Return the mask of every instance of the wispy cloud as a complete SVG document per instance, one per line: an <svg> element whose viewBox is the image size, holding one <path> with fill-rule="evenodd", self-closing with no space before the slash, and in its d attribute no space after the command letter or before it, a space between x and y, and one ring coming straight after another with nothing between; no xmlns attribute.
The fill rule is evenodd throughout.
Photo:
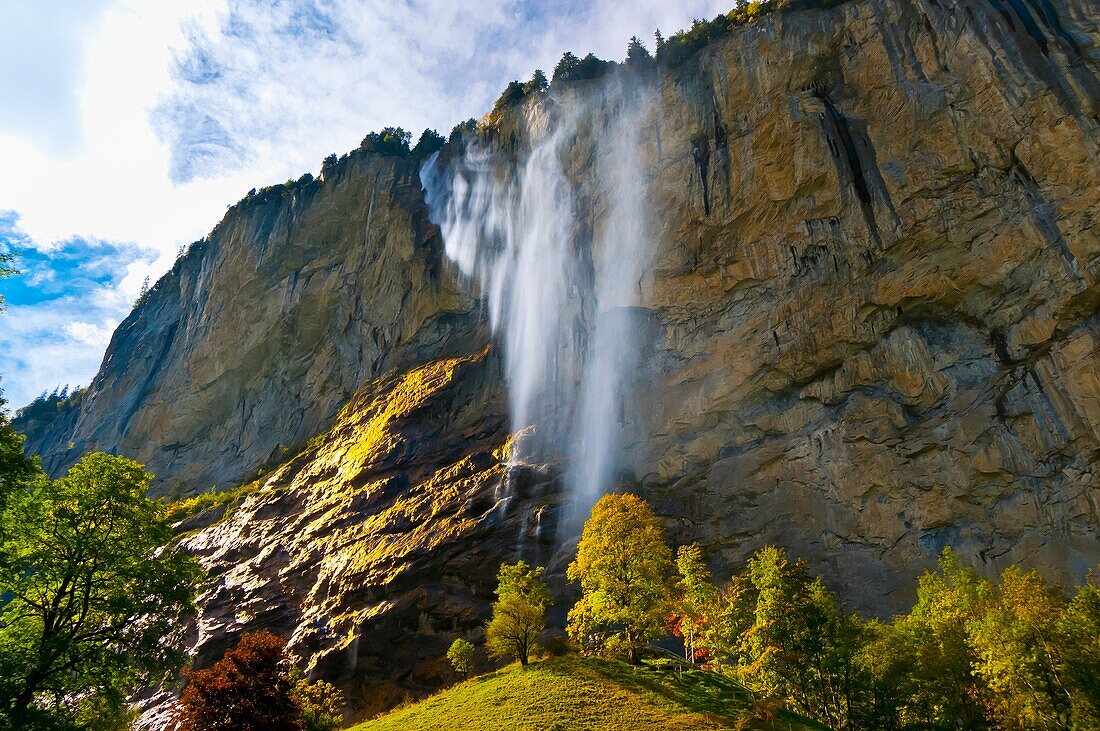
<svg viewBox="0 0 1100 731"><path fill-rule="evenodd" d="M4 396L14 406L24 405L42 391L61 385L86 385L94 373L115 325L130 312L132 301L123 290L122 282L146 272L157 257L157 253L127 244L72 238L47 249L34 248L32 240L18 227L18 218L11 212L0 212L0 251L13 254L21 275L0 282L0 292L8 305L0 329L0 361Z"/></svg>
<svg viewBox="0 0 1100 731"><path fill-rule="evenodd" d="M368 130L396 124L416 132L428 126L447 132L457 121L482 115L509 80L527 78L536 66L549 72L565 49L619 59L631 34L650 40L655 27L667 32L728 9L729 0L590 0L403 0L382 3L372 0L62 0L4 4L0 35L0 97L0 209L19 211L19 227L0 218L0 236L22 253L25 275L0 285L12 305L0 321L0 370L9 399L17 403L59 383L87 383L103 355L104 333L125 315L145 276L155 278L172 266L178 246L201 238L246 190L317 170L324 155L355 148Z"/></svg>

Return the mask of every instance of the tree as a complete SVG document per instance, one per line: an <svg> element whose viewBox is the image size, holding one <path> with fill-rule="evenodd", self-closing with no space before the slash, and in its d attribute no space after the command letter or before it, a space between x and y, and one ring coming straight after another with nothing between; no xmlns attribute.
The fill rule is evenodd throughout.
<svg viewBox="0 0 1100 731"><path fill-rule="evenodd" d="M19 274L19 271L14 266L14 256L8 252L0 251L0 280ZM0 312L4 311L4 298L0 294Z"/></svg>
<svg viewBox="0 0 1100 731"><path fill-rule="evenodd" d="M189 672L187 684L182 693L176 720L180 731L302 731L301 708L295 700L289 675L289 661L285 653L285 642L273 634L261 631L242 635L237 645L210 668Z"/></svg>
<svg viewBox="0 0 1100 731"><path fill-rule="evenodd" d="M5 401L0 391L0 512L6 503L6 497L18 487L28 485L43 477L38 459L24 454L24 435L15 431L5 408Z"/></svg>
<svg viewBox="0 0 1100 731"><path fill-rule="evenodd" d="M446 143L446 139L436 131L427 127L422 133L417 143L413 148L411 152L412 156L416 158L426 158L435 152L442 149Z"/></svg>
<svg viewBox="0 0 1100 731"><path fill-rule="evenodd" d="M835 728L847 725L856 694L854 656L857 648L858 624L840 611L836 599L818 579L811 577L802 561L791 562L780 548L767 546L755 552L742 572L735 576L725 597L727 603L720 620L725 637L713 643L723 652L728 668L736 678L762 697L782 699L784 703Z"/></svg>
<svg viewBox="0 0 1100 731"><path fill-rule="evenodd" d="M568 579L580 582L582 597L569 613L568 631L578 642L609 651L625 648L631 663L638 664L640 651L647 641L662 634L668 601L667 581L672 569L672 555L656 516L644 501L631 494L607 494L597 502L584 526L575 559L567 569Z"/></svg>
<svg viewBox="0 0 1100 731"><path fill-rule="evenodd" d="M1005 728L1051 729L1055 731L1069 727L1070 693L1063 680L1059 620L1068 603L1062 592L1048 585L1037 571L1024 572L1019 567L1010 566L1003 572L995 601L982 616L971 621L967 627L969 642L976 655L972 671L989 686L992 716Z"/></svg>
<svg viewBox="0 0 1100 731"><path fill-rule="evenodd" d="M562 81L567 81L571 79L573 74L580 64L580 59L570 51L566 51L555 67L553 73L553 79L555 82Z"/></svg>
<svg viewBox="0 0 1100 731"><path fill-rule="evenodd" d="M493 112L499 112L509 107L514 106L522 102L525 97L524 85L517 80L514 80L509 83L493 105Z"/></svg>
<svg viewBox="0 0 1100 731"><path fill-rule="evenodd" d="M196 561L169 543L173 534L162 505L145 497L150 477L137 462L95 452L85 457L56 482L41 478L10 494L0 518L0 595L8 598L0 608L0 709L18 729L78 723L89 715L122 714L126 692L142 684L157 684L182 663L181 619L191 610L201 573Z"/></svg>
<svg viewBox="0 0 1100 731"><path fill-rule="evenodd" d="M142 305L148 300L150 293L150 281L148 276L146 276L143 281L138 296L133 305L134 309Z"/></svg>
<svg viewBox="0 0 1100 731"><path fill-rule="evenodd" d="M447 657L456 672L460 673L464 679L468 678L472 663L475 648L472 643L463 638L456 638L447 651Z"/></svg>
<svg viewBox="0 0 1100 731"><path fill-rule="evenodd" d="M400 127L385 127L379 132L369 132L362 142L360 148L365 151L372 152L382 155L402 157L410 154L411 133Z"/></svg>
<svg viewBox="0 0 1100 731"><path fill-rule="evenodd" d="M625 62L626 67L635 71L643 71L652 68L654 63L653 58L641 40L636 36L632 36L628 44L626 61Z"/></svg>
<svg viewBox="0 0 1100 731"><path fill-rule="evenodd" d="M1075 723L1081 728L1100 728L1100 573L1090 572L1085 584L1079 587L1060 618L1058 630L1064 646L1063 653L1064 664L1061 669L1065 683L1070 690L1071 702L1070 713Z"/></svg>
<svg viewBox="0 0 1100 731"><path fill-rule="evenodd" d="M486 642L490 655L495 658L511 658L519 661L525 667L537 649L537 639L545 628L545 611L550 602L549 590L543 579L544 567L532 567L522 560L514 564L502 564L498 576L497 600L493 605L492 616L486 628Z"/></svg>
<svg viewBox="0 0 1100 731"><path fill-rule="evenodd" d="M547 78L541 69L536 69L533 74L531 79L526 82L522 87L523 93L528 95L532 94L545 92L549 86Z"/></svg>
<svg viewBox="0 0 1100 731"><path fill-rule="evenodd" d="M708 617L719 607L718 591L711 582L711 574L704 561L702 551L696 543L678 548L676 564L679 575L679 593L674 620L676 633L683 637L685 645L685 657L693 662L702 658L706 653L706 644L704 638L709 625Z"/></svg>
<svg viewBox="0 0 1100 731"><path fill-rule="evenodd" d="M334 731L342 726L344 698L342 691L331 684L320 680L311 683L305 676L295 669L290 675L293 683L292 698L298 707L302 731Z"/></svg>

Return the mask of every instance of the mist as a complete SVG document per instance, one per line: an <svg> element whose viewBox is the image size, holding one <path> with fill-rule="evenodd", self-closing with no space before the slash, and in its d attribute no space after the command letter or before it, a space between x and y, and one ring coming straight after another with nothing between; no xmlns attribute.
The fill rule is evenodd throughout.
<svg viewBox="0 0 1100 731"><path fill-rule="evenodd" d="M431 217L440 227L447 256L483 295L493 336L502 345L512 432L518 436L511 459L517 464L564 460L567 503L559 529L566 537L576 535L595 500L615 486L621 467L624 436L644 335L637 312L654 248L652 224L648 217L645 151L654 133L655 93L645 80L621 68L581 88L553 89L516 107L520 132L512 145L490 136L476 135L454 154L431 159L420 172ZM590 182L580 189L580 173Z"/></svg>

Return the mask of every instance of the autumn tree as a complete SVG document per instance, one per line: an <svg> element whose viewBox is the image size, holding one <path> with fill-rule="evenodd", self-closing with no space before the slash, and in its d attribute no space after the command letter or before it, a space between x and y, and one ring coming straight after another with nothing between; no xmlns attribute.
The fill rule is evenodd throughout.
<svg viewBox="0 0 1100 731"><path fill-rule="evenodd" d="M468 678L472 663L475 648L472 643L463 638L456 638L447 651L447 657L455 671L461 674L464 679Z"/></svg>
<svg viewBox="0 0 1100 731"><path fill-rule="evenodd" d="M140 464L124 458L96 453L84 457L62 478L53 482L43 477L10 492L0 518L0 626L0 713L9 717L16 728L77 724L89 716L122 716L127 692L138 685L156 684L182 663L182 638L178 630L193 604L200 572L197 561L169 544L173 533L162 505L145 497L150 478Z"/></svg>
<svg viewBox="0 0 1100 731"><path fill-rule="evenodd" d="M242 635L237 645L210 668L188 672L188 683L182 692L176 720L180 731L302 731L300 707L294 697L290 674L290 664L285 652L285 641L271 633L261 631Z"/></svg>
<svg viewBox="0 0 1100 731"><path fill-rule="evenodd" d="M675 633L683 638L685 646L685 657L693 662L702 658L706 652L705 636L708 629L709 617L719 609L718 590L711 582L711 574L704 561L702 551L696 543L686 546L682 546L677 550L676 566L679 577L677 598L673 620Z"/></svg>
<svg viewBox="0 0 1100 731"><path fill-rule="evenodd" d="M639 652L648 641L661 635L668 606L668 580L672 570L672 555L657 517L643 500L633 495L607 494L597 502L584 526L575 559L567 568L568 579L580 582L582 597L569 613L568 631L579 643L608 651L625 650L632 664L639 662Z"/></svg>
<svg viewBox="0 0 1100 731"><path fill-rule="evenodd" d="M543 579L544 568L531 566L522 561L512 564L502 564L498 576L497 600L493 603L492 616L486 627L486 644L491 656L500 659L508 658L518 660L523 666L527 665L531 657L537 650L537 639L545 628L545 612L550 603L550 593Z"/></svg>

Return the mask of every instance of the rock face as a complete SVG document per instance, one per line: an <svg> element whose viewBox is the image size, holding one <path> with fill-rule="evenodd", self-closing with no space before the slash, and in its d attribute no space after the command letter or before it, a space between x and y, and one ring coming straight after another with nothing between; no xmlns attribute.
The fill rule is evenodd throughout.
<svg viewBox="0 0 1100 731"><path fill-rule="evenodd" d="M1100 81L1100 8L1090 0L862 0L828 10L768 16L734 32L660 77L661 108L646 162L658 247L641 300L654 332L631 413L648 438L627 445L625 484L659 508L677 541L700 540L721 572L763 543L780 543L804 558L859 609L883 614L908 602L913 580L949 544L991 573L1014 561L1069 582L1100 561ZM213 572L195 628L199 663L209 662L244 628L267 626L282 632L310 671L343 684L360 714L442 681L441 653L456 635L478 631L499 561L517 555L561 564L550 543L558 495L555 464L509 471L502 461L509 438L499 367L471 292L442 261L439 238L426 221L412 162L355 154L341 167L277 200L238 206L117 331L100 372L71 424L31 424L29 444L57 472L85 448L117 450L147 461L166 486L182 481L191 489L238 482L329 428L219 522L190 532L184 540ZM589 164L578 151L569 172L582 186ZM523 149L515 131L498 136L498 144Z"/></svg>
<svg viewBox="0 0 1100 731"><path fill-rule="evenodd" d="M264 190L238 203L204 241L195 243L114 333L102 365L79 409L62 424L20 424L28 434L27 450L44 455L43 464L53 475L62 472L87 450L127 454L141 461L158 477L158 490L179 495L231 486L287 459L311 436L321 431L358 388L390 368L406 368L453 348L460 351L477 319L465 318L474 301L441 272L441 254L421 202L417 161L357 152L323 171L322 180Z"/></svg>

